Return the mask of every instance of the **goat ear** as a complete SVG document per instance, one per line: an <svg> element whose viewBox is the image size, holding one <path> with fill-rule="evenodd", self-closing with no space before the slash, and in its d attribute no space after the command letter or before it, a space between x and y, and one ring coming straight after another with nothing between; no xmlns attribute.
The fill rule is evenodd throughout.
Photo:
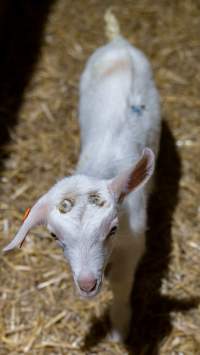
<svg viewBox="0 0 200 355"><path fill-rule="evenodd" d="M121 201L123 200L125 196L137 188L141 187L146 183L153 173L154 169L154 163L155 161L154 154L151 149L147 148L146 147L143 151L143 152L141 157L134 167L123 172L114 178L109 185L109 188L111 192L115 194L118 200Z"/></svg>
<svg viewBox="0 0 200 355"><path fill-rule="evenodd" d="M13 249L16 247L21 247L30 229L34 227L39 224L45 224L48 210L48 207L47 198L45 194L44 196L40 198L32 208L26 217L26 215L23 223L18 232L12 241L5 247L4 247L3 251L8 251Z"/></svg>

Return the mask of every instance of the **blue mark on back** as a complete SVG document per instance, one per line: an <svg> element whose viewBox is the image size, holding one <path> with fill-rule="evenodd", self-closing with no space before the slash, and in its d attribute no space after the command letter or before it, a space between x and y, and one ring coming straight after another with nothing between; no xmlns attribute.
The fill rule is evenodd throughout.
<svg viewBox="0 0 200 355"><path fill-rule="evenodd" d="M132 112L136 113L138 116L141 116L143 112L144 108L145 110L145 105L141 105L137 106L136 105L132 105L131 108Z"/></svg>

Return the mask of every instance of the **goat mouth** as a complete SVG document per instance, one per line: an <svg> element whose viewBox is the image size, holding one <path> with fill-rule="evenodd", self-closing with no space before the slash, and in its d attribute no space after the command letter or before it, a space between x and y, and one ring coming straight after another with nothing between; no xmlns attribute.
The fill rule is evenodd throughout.
<svg viewBox="0 0 200 355"><path fill-rule="evenodd" d="M102 283L102 279L100 279L94 287L93 289L92 289L88 292L82 290L77 286L79 294L80 294L80 296L86 299L87 298L92 298L96 296L100 291Z"/></svg>

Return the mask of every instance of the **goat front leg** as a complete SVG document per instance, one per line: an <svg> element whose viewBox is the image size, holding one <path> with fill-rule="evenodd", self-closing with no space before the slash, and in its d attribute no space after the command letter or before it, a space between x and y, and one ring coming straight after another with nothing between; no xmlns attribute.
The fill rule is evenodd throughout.
<svg viewBox="0 0 200 355"><path fill-rule="evenodd" d="M126 236L119 236L123 239L123 244L116 247L113 251L111 262L111 269L108 276L113 293L113 302L111 306L110 313L111 330L109 334L109 339L116 341L123 341L127 338L129 331L131 318L132 314L131 309L131 293L134 280L134 276L138 263L142 256L144 252L145 246L145 237L144 233L136 236L130 235Z"/></svg>

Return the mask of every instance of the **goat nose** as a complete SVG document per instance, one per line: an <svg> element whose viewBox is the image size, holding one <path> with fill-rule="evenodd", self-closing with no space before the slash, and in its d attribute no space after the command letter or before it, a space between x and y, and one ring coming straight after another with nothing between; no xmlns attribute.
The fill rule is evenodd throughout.
<svg viewBox="0 0 200 355"><path fill-rule="evenodd" d="M81 290L87 292L87 293L93 291L95 288L97 283L97 279L87 276L89 277L82 277L78 279L78 284Z"/></svg>

